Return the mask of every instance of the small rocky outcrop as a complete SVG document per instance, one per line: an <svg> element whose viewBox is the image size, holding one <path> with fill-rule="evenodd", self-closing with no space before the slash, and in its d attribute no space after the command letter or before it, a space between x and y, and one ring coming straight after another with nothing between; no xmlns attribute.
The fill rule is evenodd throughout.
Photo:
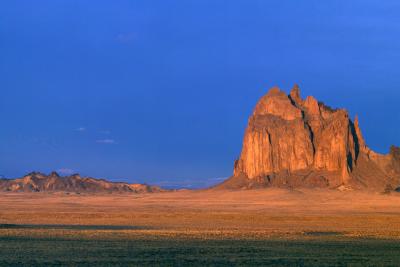
<svg viewBox="0 0 400 267"><path fill-rule="evenodd" d="M389 154L383 155L374 152L367 146L360 129L358 118L352 121L346 109L333 109L318 101L312 96L302 99L299 88L296 84L288 95L275 86L259 100L248 122L248 126L245 132L242 150L240 157L235 163L233 177L215 188L249 188L269 186L312 187L383 190L389 185L396 189L400 184L400 149L393 146Z"/></svg>

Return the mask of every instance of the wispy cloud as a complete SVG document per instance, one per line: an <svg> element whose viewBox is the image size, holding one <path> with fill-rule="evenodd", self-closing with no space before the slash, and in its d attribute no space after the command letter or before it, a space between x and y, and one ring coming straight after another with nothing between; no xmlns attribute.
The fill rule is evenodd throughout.
<svg viewBox="0 0 400 267"><path fill-rule="evenodd" d="M101 140L96 140L96 143L105 144L117 144L117 142L113 139L99 139Z"/></svg>
<svg viewBox="0 0 400 267"><path fill-rule="evenodd" d="M62 175L71 175L75 173L76 173L73 169L67 168L61 168L57 170L58 173Z"/></svg>
<svg viewBox="0 0 400 267"><path fill-rule="evenodd" d="M81 132L87 131L86 130L86 128L84 127L80 127L75 130Z"/></svg>

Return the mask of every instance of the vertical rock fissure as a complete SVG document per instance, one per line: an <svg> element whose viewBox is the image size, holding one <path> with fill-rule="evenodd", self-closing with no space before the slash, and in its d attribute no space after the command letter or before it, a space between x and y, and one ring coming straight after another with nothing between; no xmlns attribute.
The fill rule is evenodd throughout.
<svg viewBox="0 0 400 267"><path fill-rule="evenodd" d="M315 156L315 152L316 152L314 140L314 133L311 127L308 122L305 122L305 124L310 134L310 138L312 146L313 152L313 159Z"/></svg>
<svg viewBox="0 0 400 267"><path fill-rule="evenodd" d="M350 120L350 128L353 138L354 142L355 154L355 160L356 164L358 159L360 151L360 145L359 138L356 131L354 123Z"/></svg>

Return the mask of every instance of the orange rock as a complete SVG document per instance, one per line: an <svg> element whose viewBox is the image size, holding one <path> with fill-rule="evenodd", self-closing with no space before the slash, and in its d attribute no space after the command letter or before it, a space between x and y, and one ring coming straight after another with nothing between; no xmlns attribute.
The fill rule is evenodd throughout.
<svg viewBox="0 0 400 267"><path fill-rule="evenodd" d="M277 87L274 87L264 96L260 99L256 106L254 111L253 116L260 116L269 114L274 115L286 120L293 120L302 118L302 114L301 110L295 107L287 95Z"/></svg>
<svg viewBox="0 0 400 267"><path fill-rule="evenodd" d="M299 86L295 85L288 96L276 86L259 100L249 121L245 133L242 151L239 159L235 162L233 179L247 179L252 185L256 184L284 186L319 186L336 187L343 186L357 188L365 188L372 187L378 190L390 184L394 189L400 185L400 153L398 149L393 149L389 155L381 155L372 151L367 147L359 126L358 116L352 123L346 110L342 109L335 110L319 102L312 96L308 96L305 101L301 98ZM370 177L365 173L375 173L378 177ZM230 182L225 184L236 184Z"/></svg>

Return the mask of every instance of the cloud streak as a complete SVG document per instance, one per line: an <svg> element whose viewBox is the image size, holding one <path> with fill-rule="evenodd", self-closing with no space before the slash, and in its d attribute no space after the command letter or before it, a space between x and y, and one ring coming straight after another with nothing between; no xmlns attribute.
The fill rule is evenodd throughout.
<svg viewBox="0 0 400 267"><path fill-rule="evenodd" d="M113 139L99 139L101 140L96 140L96 143L103 144L117 144L117 142Z"/></svg>

